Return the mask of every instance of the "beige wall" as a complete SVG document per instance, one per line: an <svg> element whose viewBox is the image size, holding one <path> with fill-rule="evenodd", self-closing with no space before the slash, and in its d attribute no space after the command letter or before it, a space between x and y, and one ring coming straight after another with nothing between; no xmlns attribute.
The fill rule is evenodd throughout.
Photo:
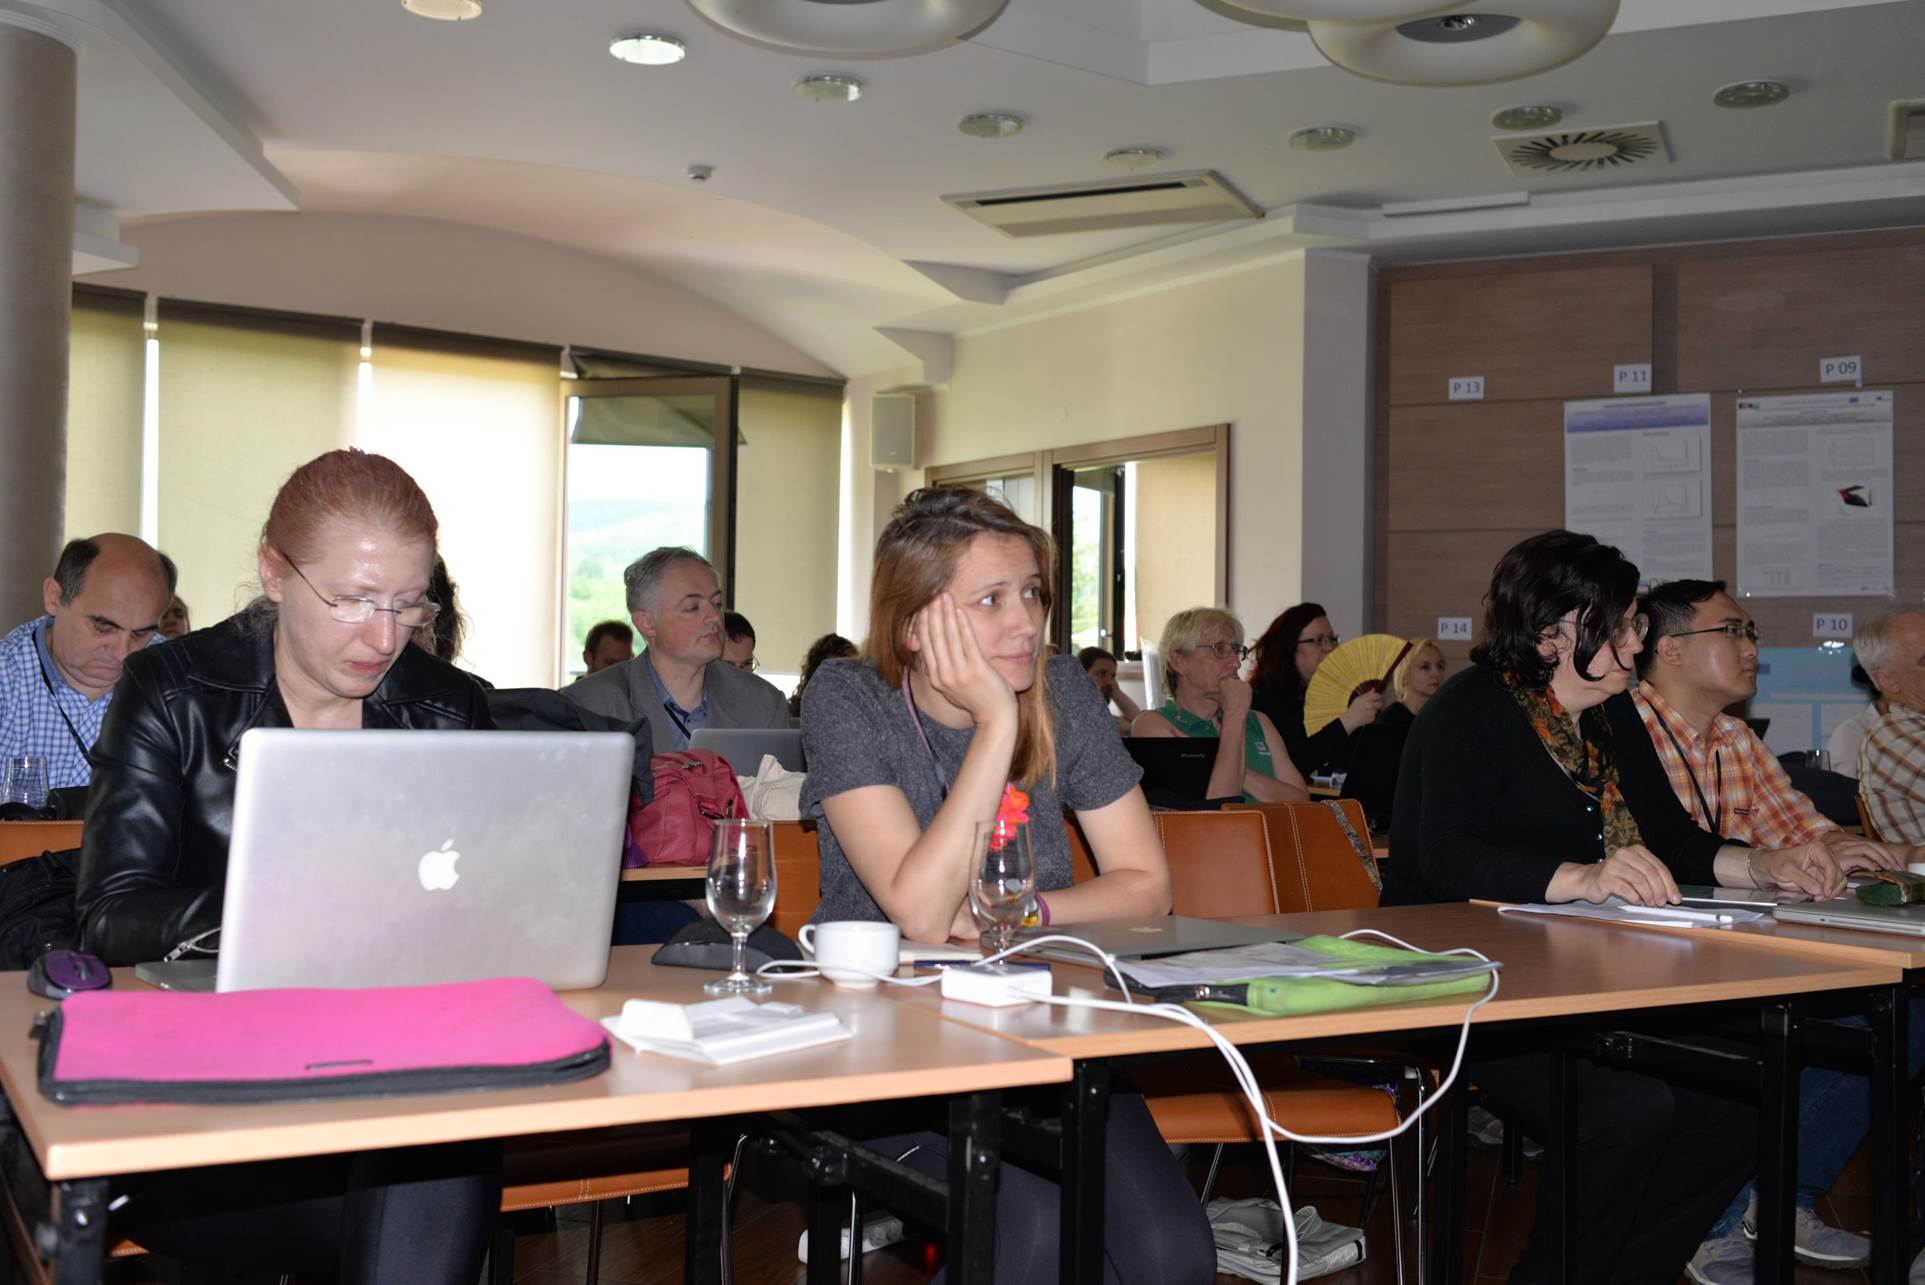
<svg viewBox="0 0 1925 1285"><path fill-rule="evenodd" d="M779 675L798 671L805 650L816 638L834 628L836 617L836 562L842 404L837 395L789 392L748 386L741 389L737 422L744 444L737 453L736 585L732 607L748 617L757 632L757 657L763 669Z"/></svg>
<svg viewBox="0 0 1925 1285"><path fill-rule="evenodd" d="M226 214L144 221L125 228L122 239L140 249L141 267L90 275L82 280L192 300L362 318L496 337L585 346L815 375L835 373L739 313L637 268L540 240L437 220L346 214Z"/></svg>
<svg viewBox="0 0 1925 1285"><path fill-rule="evenodd" d="M1212 604L1208 581L1215 555L1216 453L1206 452L1145 460L1136 464L1138 544L1135 564L1137 629L1139 636L1155 642L1170 615L1189 607ZM1126 647L1134 648L1136 640L1128 640Z"/></svg>

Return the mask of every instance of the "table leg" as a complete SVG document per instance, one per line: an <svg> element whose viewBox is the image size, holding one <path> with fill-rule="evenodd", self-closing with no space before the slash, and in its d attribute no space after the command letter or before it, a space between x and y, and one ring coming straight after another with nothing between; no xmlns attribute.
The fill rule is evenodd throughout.
<svg viewBox="0 0 1925 1285"><path fill-rule="evenodd" d="M686 1220L684 1278L687 1285L721 1285L727 1211L726 1170L739 1132L726 1120L698 1120L691 1123L688 1208Z"/></svg>
<svg viewBox="0 0 1925 1285"><path fill-rule="evenodd" d="M1870 1134L1873 1183L1872 1237L1873 1241L1872 1274L1874 1285L1904 1285L1909 1270L1907 1211L1908 1185L1904 1168L1906 1145L1901 1131L1906 1118L1909 1071L1907 1064L1909 989L1905 984L1873 990L1868 1012L1872 1042Z"/></svg>
<svg viewBox="0 0 1925 1285"><path fill-rule="evenodd" d="M53 1285L94 1285L101 1279L105 1258L108 1191L109 1185L106 1178L60 1182L54 1189L54 1212L55 1250L50 1279Z"/></svg>
<svg viewBox="0 0 1925 1285"><path fill-rule="evenodd" d="M1576 1228L1578 1203L1576 1197L1577 1137L1572 1054L1560 1048L1551 1054L1548 1124L1550 1135L1545 1141L1545 1157L1539 1172L1546 1183L1542 1198L1556 1229L1559 1280L1568 1284L1576 1278Z"/></svg>
<svg viewBox="0 0 1925 1285"><path fill-rule="evenodd" d="M1060 1211L1060 1278L1064 1285L1102 1285L1103 1262L1106 1136L1110 1086L1109 1066L1101 1060L1077 1060L1067 1092L1063 1124L1063 1154Z"/></svg>
<svg viewBox="0 0 1925 1285"><path fill-rule="evenodd" d="M820 1182L811 1178L806 1201L806 1226L809 1248L809 1259L806 1271L807 1285L837 1285L841 1278L840 1240L848 1225L851 1192L848 1187ZM860 1246L852 1243L851 1254L860 1257Z"/></svg>
<svg viewBox="0 0 1925 1285"><path fill-rule="evenodd" d="M1465 1199L1467 1179L1468 1096L1461 1082L1450 1089L1445 1100L1431 1109L1438 1118L1436 1129L1435 1196L1431 1204L1432 1237L1430 1285L1460 1285L1463 1278Z"/></svg>
<svg viewBox="0 0 1925 1285"><path fill-rule="evenodd" d="M1000 1177L1002 1112L999 1096L992 1093L955 1095L949 1102L949 1150L947 1216L947 1279L959 1285L987 1285L994 1277L997 1191Z"/></svg>
<svg viewBox="0 0 1925 1285"><path fill-rule="evenodd" d="M1762 1048L1757 1193L1756 1285L1791 1285L1793 1278L1793 1240L1792 1211L1796 1177L1799 1072L1801 1064L1798 1036L1799 1022L1788 1001L1778 1001L1761 1007Z"/></svg>

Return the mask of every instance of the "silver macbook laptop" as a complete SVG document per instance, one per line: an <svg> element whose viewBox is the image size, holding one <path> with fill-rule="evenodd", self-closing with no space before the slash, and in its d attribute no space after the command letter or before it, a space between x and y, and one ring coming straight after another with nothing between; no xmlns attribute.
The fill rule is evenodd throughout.
<svg viewBox="0 0 1925 1285"><path fill-rule="evenodd" d="M710 750L727 760L738 776L756 776L764 755L773 755L784 769L795 772L806 771L800 730L787 728L771 729L704 728L693 731L690 748Z"/></svg>
<svg viewBox="0 0 1925 1285"><path fill-rule="evenodd" d="M1267 928L1209 919L1172 915L1148 919L1104 921L1024 930L1015 935L1017 942L1051 933L1071 935L1090 942L1116 958L1127 960L1267 942L1289 942L1300 940L1303 934L1279 928ZM1032 953L1069 963L1096 963L1088 952L1063 943L1048 943Z"/></svg>
<svg viewBox="0 0 1925 1285"><path fill-rule="evenodd" d="M1680 884L1678 888L1683 906L1707 909L1744 909L1770 911L1781 905L1810 901L1809 895L1802 892L1771 889L1730 888L1718 886Z"/></svg>
<svg viewBox="0 0 1925 1285"><path fill-rule="evenodd" d="M531 976L558 990L595 987L606 974L634 752L633 738L621 733L255 730L243 737L214 989L224 991L277 987L351 987L422 984L506 976ZM148 964L140 976L189 990L193 968Z"/></svg>
<svg viewBox="0 0 1925 1285"><path fill-rule="evenodd" d="M1778 906L1774 912L1777 919L1789 923L1808 923L1886 933L1925 936L1925 905L1887 906L1869 905L1853 899L1837 899Z"/></svg>

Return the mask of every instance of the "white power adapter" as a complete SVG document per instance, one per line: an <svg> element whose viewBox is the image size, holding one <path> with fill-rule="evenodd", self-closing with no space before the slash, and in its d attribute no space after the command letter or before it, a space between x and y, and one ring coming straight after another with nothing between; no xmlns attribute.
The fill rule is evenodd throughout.
<svg viewBox="0 0 1925 1285"><path fill-rule="evenodd" d="M999 964L952 967L942 972L941 991L944 998L993 1007L1027 1004L1050 996L1053 990L1052 977L1048 969L1010 967Z"/></svg>

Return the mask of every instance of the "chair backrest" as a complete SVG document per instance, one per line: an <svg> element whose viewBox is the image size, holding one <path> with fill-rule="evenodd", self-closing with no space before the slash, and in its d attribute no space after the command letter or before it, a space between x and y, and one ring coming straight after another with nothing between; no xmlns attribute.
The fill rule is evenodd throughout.
<svg viewBox="0 0 1925 1285"><path fill-rule="evenodd" d="M16 821L0 822L0 865L36 856L45 851L63 851L80 847L83 825L79 820L62 821Z"/></svg>
<svg viewBox="0 0 1925 1285"><path fill-rule="evenodd" d="M1208 918L1222 918L1279 912L1279 902L1269 839L1262 815L1227 810L1218 812L1159 811L1152 813L1170 867L1174 914Z"/></svg>
<svg viewBox="0 0 1925 1285"><path fill-rule="evenodd" d="M1321 801L1304 803L1234 804L1225 810L1257 812L1266 822L1272 854L1277 864L1276 881L1283 913L1375 907L1380 896L1360 858L1329 807ZM1368 835L1361 803L1353 798L1335 801L1361 839Z"/></svg>
<svg viewBox="0 0 1925 1285"><path fill-rule="evenodd" d="M777 879L777 897L768 923L792 939L814 912L820 900L820 860L815 821L776 821L771 823L774 837L774 861Z"/></svg>
<svg viewBox="0 0 1925 1285"><path fill-rule="evenodd" d="M1855 797L1860 826L1865 837L1875 842L1882 841L1878 828L1874 822L1870 810L1863 794L1859 794Z"/></svg>

